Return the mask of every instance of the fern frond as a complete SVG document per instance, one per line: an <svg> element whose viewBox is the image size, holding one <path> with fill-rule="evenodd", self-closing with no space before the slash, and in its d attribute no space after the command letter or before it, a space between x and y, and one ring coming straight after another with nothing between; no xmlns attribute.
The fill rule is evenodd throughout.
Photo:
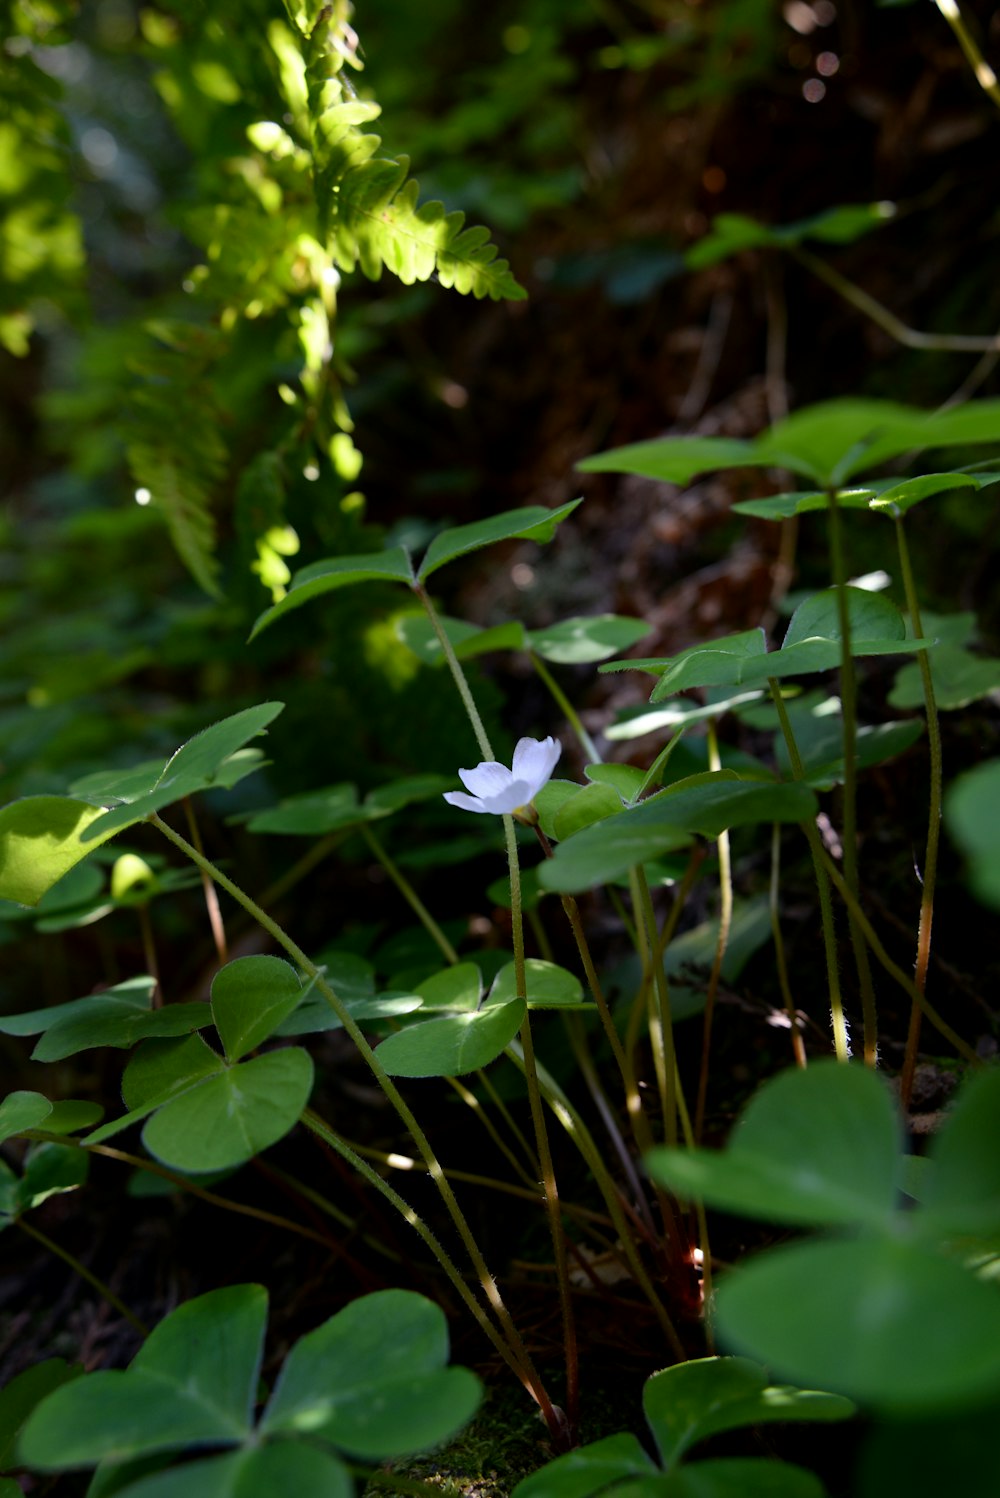
<svg viewBox="0 0 1000 1498"><path fill-rule="evenodd" d="M140 373L147 378L132 396L128 417L129 439L125 455L137 486L148 491L148 501L162 515L178 553L197 583L212 597L222 597L218 581L219 565L215 555L216 529L210 501L227 467L227 452L218 430L219 417L198 361L175 343L172 348L158 348L142 361Z"/></svg>
<svg viewBox="0 0 1000 1498"><path fill-rule="evenodd" d="M479 298L520 300L526 295L483 227L465 227L465 215L436 201L420 203L418 183L409 176L409 159L377 156L381 137L361 129L381 113L377 103L352 97L341 73L344 55L335 43L335 27L321 21L307 41L306 64L315 191L320 232L340 268L349 272L359 266L368 279L377 280L386 267L406 285L437 277L442 285Z"/></svg>

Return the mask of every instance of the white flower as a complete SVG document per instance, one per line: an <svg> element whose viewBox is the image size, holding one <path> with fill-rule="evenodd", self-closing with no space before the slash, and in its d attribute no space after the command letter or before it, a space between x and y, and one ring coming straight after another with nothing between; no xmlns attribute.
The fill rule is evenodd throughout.
<svg viewBox="0 0 1000 1498"><path fill-rule="evenodd" d="M478 813L506 814L514 812L529 803L550 778L561 753L561 745L552 736L540 741L526 737L519 740L515 748L511 770L496 762L482 762L475 769L458 771L459 777L469 793L457 792L444 793L444 799L456 807Z"/></svg>

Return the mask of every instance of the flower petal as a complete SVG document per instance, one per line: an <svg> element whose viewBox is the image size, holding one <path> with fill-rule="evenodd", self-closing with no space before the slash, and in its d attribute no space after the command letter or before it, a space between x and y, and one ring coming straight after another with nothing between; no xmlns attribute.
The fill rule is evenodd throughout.
<svg viewBox="0 0 1000 1498"><path fill-rule="evenodd" d="M461 792L443 793L443 798L450 804L469 811L480 813L488 813L491 809L479 799Z"/></svg>
<svg viewBox="0 0 1000 1498"><path fill-rule="evenodd" d="M483 795L483 801L486 809L493 814L507 814L528 803L534 793L531 785L526 780L512 780L502 791L489 795Z"/></svg>
<svg viewBox="0 0 1000 1498"><path fill-rule="evenodd" d="M486 798L501 794L511 786L513 778L510 770L496 762L482 762L474 769L459 769L458 774L463 784L470 793Z"/></svg>
<svg viewBox="0 0 1000 1498"><path fill-rule="evenodd" d="M561 754L561 744L551 736L541 741L528 737L522 738L515 748L512 765L514 778L528 782L531 788L528 800L532 799L549 779Z"/></svg>

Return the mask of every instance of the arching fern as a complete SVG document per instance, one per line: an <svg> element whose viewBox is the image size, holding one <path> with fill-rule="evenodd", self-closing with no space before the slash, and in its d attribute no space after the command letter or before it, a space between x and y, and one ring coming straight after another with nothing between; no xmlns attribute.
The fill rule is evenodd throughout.
<svg viewBox="0 0 1000 1498"><path fill-rule="evenodd" d="M358 266L367 277L378 280L384 266L406 284L437 277L441 284L478 298L523 299L525 294L483 227L464 228L465 214L447 211L440 201L419 202L419 186L409 175L409 159L378 157L381 138L362 129L382 112L377 102L356 98L343 68L357 54L344 40L351 35L344 16L336 17L331 6L325 6L303 44L314 181L321 239L328 244L339 267L348 273Z"/></svg>

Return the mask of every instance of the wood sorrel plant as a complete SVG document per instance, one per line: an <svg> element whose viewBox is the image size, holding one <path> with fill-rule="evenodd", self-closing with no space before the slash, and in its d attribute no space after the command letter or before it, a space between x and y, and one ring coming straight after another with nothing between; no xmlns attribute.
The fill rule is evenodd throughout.
<svg viewBox="0 0 1000 1498"><path fill-rule="evenodd" d="M99 994L0 1020L8 1035L40 1035L33 1056L51 1063L99 1045L133 1051L121 1079L125 1112L101 1124L94 1106L16 1090L0 1109L4 1138L29 1141L21 1174L4 1167L4 1220L62 1251L27 1218L50 1194L80 1188L93 1153L140 1165L224 1207L254 1214L197 1178L243 1166L302 1125L333 1151L418 1234L454 1293L540 1408L557 1451L574 1442L581 1371L571 1268L591 1269L597 1246L611 1256L649 1310L651 1361L677 1363L706 1350L701 1331L679 1326L714 1280L705 1205L838 1231L838 1239L777 1251L722 1281L716 1327L725 1343L764 1358L779 1377L818 1382L897 1416L938 1406L959 1362L963 1400L988 1400L1000 1389L1000 1301L973 1269L1000 1223L995 1159L981 1144L998 1119L995 1074L971 1085L933 1157L926 1185L899 1162L898 1128L877 1065L880 984L895 984L912 1008L902 1086L912 1074L923 1017L970 1067L979 1059L927 993L943 765L934 712L953 698L954 661L936 676L937 643L923 627L902 521L913 504L960 487L978 491L1000 478L988 465L862 480L906 451L1000 443L1000 402L981 402L936 416L888 403L845 401L802 411L750 443L674 438L605 455L584 466L686 481L706 468L745 465L793 470L814 487L737 507L772 520L822 509L827 515L833 585L801 601L776 648L757 627L663 658L611 662L658 677L643 723L674 731L649 767L603 763L543 661L606 661L641 638L642 623L604 616L531 633L515 622L490 639L439 615L426 584L448 562L505 539L549 540L575 507L521 509L437 535L418 567L404 547L313 563L257 622L253 636L332 590L377 579L411 591L427 622L407 635L417 652L448 664L483 759L457 793L435 776L393 783L359 799L350 787L310 793L257 814L249 829L317 837L312 863L360 830L447 964L381 993L335 952L317 961L247 892L162 814L208 789L229 789L261 763L254 741L282 711L279 702L250 707L201 732L162 765L90 777L65 794L31 797L0 810L0 896L34 907L114 836L147 821L264 931L277 951L221 962L206 1006L158 993L154 974L134 976ZM222 1413L176 1387L165 1404L149 1391L179 1384L171 1317L153 1332L128 1373L72 1381L37 1405L19 1448L26 1465L118 1464L206 1444L227 1446L204 1490L240 1494L286 1460L320 1491L347 1492L343 1458L397 1455L440 1439L470 1415L477 1395L463 1374L456 1417L441 1416L445 1347L431 1307L414 1298L416 1378L386 1369L399 1410L431 1412L404 1439L344 1437L326 1358L329 1339L343 1368L361 1356L350 1337L321 1327L292 1352L258 1427L251 1420L264 1303L250 1286L222 1301L204 1297L178 1312L239 1343L240 1386ZM806 1004L780 950L798 1068L763 1090L722 1156L698 1149L712 1057L711 999L737 948L781 935L779 899L755 926L733 895L731 833L758 826L772 852L785 834L802 837L813 865L829 993ZM900 655L917 661L931 744L927 847L913 978L889 955L866 905L857 848L857 775L909 747L922 728L910 719L870 728L858 721L856 675L863 658ZM441 1078L491 1133L514 1173L492 1187L545 1205L560 1296L566 1391L557 1405L459 1198L463 1172L448 1170L397 1079ZM509 962L475 950L462 954L378 837L375 824L442 792L457 809L502 816L508 861L512 948ZM585 784L551 778L560 751L555 739L519 741L511 771L497 763L461 660L492 645L528 651L586 753ZM409 1154L375 1151L311 1107L315 1063L301 1036L342 1027L407 1135ZM646 1401L663 1464L654 1469L631 1441L566 1459L597 1485L578 1486L567 1465L529 1493L599 1492L609 1479L664 1494L688 1492L674 1466L688 1443L661 1430L664 1382ZM711 1358L693 1384L691 1430L709 1435L721 1386L737 1391L726 1427L762 1417L840 1417L847 1404L773 1392L750 1365ZM890 599L850 583L842 510L894 519L908 620ZM723 916L708 950L711 978L699 1001L675 981L678 925L691 889L717 866ZM604 885L639 963L633 991L609 1003L590 923L574 897ZM534 889L559 894L580 969L557 965L536 898L524 900L516 822L535 834L543 850ZM777 737L774 761L729 766L719 723L750 715L759 726L769 696ZM798 1469L728 1471L705 1462L700 1492L816 1492ZM958 1330L951 1361L900 1341L900 1315L878 1312L882 1297ZM425 1171L440 1197L445 1235L385 1177L395 1164ZM510 1063L525 1077L534 1142L529 1142L487 1068ZM820 1020L831 1013L833 1061L802 1068L801 1010ZM701 1006L706 1012L700 1065L692 1075L679 1060L674 1029ZM133 1498L173 1494L184 1479L125 1467L114 1480ZM554 1119L594 1192L586 1204L560 1193L558 1175L572 1155L549 1140ZM834 860L816 829L821 796L838 784L842 861ZM562 1025L573 1066L555 1075L536 1054L535 1030ZM840 701L790 697L789 683L839 672ZM359 1300L349 1326L378 1344L385 1311ZM849 928L857 981L850 989L836 952L838 923ZM321 1183L295 1182L293 1191L331 1218L338 1216ZM702 720L712 724L703 767L681 739ZM856 1001L863 1014L863 1057L850 1063L849 1016ZM967 801L996 791L955 789L956 827L969 827ZM108 1142L140 1124L144 1156ZM845 1293L822 1315L815 1293L831 1281ZM321 1237L300 1221L257 1212L290 1232ZM793 1262L797 1295L788 1300L775 1277ZM923 1202L918 1214L898 1211L900 1190ZM525 914L541 955L526 956ZM669 702L685 690L705 693L704 702ZM319 1447L285 1443L319 1431Z"/></svg>

